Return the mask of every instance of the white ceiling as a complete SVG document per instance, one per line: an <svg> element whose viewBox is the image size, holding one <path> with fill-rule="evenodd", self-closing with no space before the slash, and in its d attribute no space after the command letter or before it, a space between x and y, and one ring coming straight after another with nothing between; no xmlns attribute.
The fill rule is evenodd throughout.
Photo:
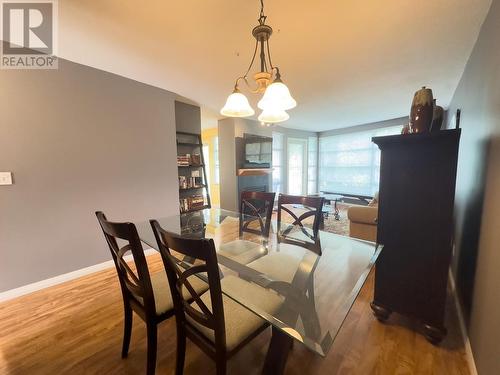
<svg viewBox="0 0 500 375"><path fill-rule="evenodd" d="M279 66L284 80L299 104L290 113L291 119L282 125L293 128L320 131L388 119L407 115L414 91L424 84L431 87L440 105L447 106L457 85L492 0L423 0L418 2L401 0L312 0L306 1L266 0L267 21L275 31L270 41L273 63ZM217 113L232 89L235 78L246 70L255 43L250 30L257 24L259 0L184 0L180 1L150 0L145 1L103 0L59 0L59 55L64 58L124 76L175 92L200 104L206 113Z"/></svg>

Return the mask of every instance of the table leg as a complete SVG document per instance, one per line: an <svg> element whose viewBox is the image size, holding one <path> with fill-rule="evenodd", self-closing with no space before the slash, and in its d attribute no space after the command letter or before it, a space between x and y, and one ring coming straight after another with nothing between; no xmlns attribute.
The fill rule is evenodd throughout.
<svg viewBox="0 0 500 375"><path fill-rule="evenodd" d="M338 199L335 199L334 204L334 216L337 221L340 220L340 216L339 211L337 204L338 203Z"/></svg>
<svg viewBox="0 0 500 375"><path fill-rule="evenodd" d="M286 364L287 358L293 343L293 339L282 331L272 326L272 336L268 351L266 357L263 370L263 375L279 375L283 374Z"/></svg>

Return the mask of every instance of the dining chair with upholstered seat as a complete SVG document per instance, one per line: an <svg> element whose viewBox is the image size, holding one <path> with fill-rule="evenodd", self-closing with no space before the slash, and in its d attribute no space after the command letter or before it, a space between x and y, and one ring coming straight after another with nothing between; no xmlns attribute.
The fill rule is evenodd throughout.
<svg viewBox="0 0 500 375"><path fill-rule="evenodd" d="M265 241L268 239L271 226L271 222L275 196L275 192L265 192L243 191L240 196L239 225L239 239L222 244L218 253L242 264L246 264L259 258L267 253ZM243 238L245 233L251 234L250 236L254 235L252 240Z"/></svg>
<svg viewBox="0 0 500 375"><path fill-rule="evenodd" d="M133 311L146 322L147 336L147 375L155 374L157 347L157 328L158 324L174 315L174 305L171 295L165 270L150 275L142 246L135 225L131 223L117 223L108 221L103 212L96 212L96 215L111 253L119 279L124 305L124 332L122 350L122 359L127 357L130 343L133 315ZM200 292L207 289L208 285L201 280L193 283L193 287ZM128 262L123 259L130 252L132 256L132 260Z"/></svg>
<svg viewBox="0 0 500 375"><path fill-rule="evenodd" d="M288 243L307 248L321 255L321 249L319 231L322 218L322 210L324 202L324 197L304 196L297 196L280 194L278 198L277 231L277 239L279 243ZM289 215L291 220L287 221L283 221L283 212ZM312 223L306 223L306 219L313 218Z"/></svg>
<svg viewBox="0 0 500 375"><path fill-rule="evenodd" d="M177 328L177 344L176 375L183 373L187 337L198 346L216 362L217 375L225 375L227 362L231 357L266 328L269 324L252 312L222 293L222 287L226 278L221 279L214 242L210 239L193 239L183 238L162 229L157 221L152 220L151 223L166 269L174 302ZM208 281L209 290L203 294L198 293L193 286L195 281L200 276ZM190 258L190 264L181 261L171 253L180 255ZM186 289L194 302L190 303L185 294ZM261 288L249 283L249 287ZM233 276L232 280L240 280ZM276 307L282 302L278 300Z"/></svg>
<svg viewBox="0 0 500 375"><path fill-rule="evenodd" d="M241 236L245 232L256 234L266 237L269 237L273 207L276 193L270 192L242 191L240 197L240 212L239 231ZM251 224L258 224L258 228L257 226Z"/></svg>

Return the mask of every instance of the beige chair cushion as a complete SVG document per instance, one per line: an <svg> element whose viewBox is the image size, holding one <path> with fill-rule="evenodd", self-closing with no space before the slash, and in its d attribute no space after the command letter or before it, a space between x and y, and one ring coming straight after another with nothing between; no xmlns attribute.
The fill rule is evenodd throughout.
<svg viewBox="0 0 500 375"><path fill-rule="evenodd" d="M232 350L253 333L265 324L264 320L251 311L224 294L222 296L224 312L226 337L226 347L228 351ZM221 280L221 284L222 290L230 295L235 293L240 301L244 301L245 304L258 306L260 311L272 314L280 307L283 302L283 298L277 294L252 283L247 282L235 276L228 275ZM186 314L186 319L195 326L196 326L201 333L211 341L215 341L213 330L201 325L195 321ZM210 293L206 292L200 298L210 310L212 309ZM197 310L202 311L194 301L191 305Z"/></svg>
<svg viewBox="0 0 500 375"><path fill-rule="evenodd" d="M278 281L282 281L291 283L302 261L302 256L296 256L281 252L276 252L268 255L248 264L247 266L257 271L266 275L272 279ZM280 244L280 246L284 246L288 244Z"/></svg>
<svg viewBox="0 0 500 375"><path fill-rule="evenodd" d="M165 270L162 270L150 276L155 300L156 313L159 315L164 313L174 308L169 283ZM208 289L208 284L206 283L198 277L194 276L189 277L189 281L197 293L202 293ZM191 295L185 287L183 289L183 295L185 299L191 299Z"/></svg>
<svg viewBox="0 0 500 375"><path fill-rule="evenodd" d="M266 254L266 249L261 245L257 243L251 241L245 240L237 240L226 243L220 245L218 253L227 257L241 264L248 264L254 260L259 258Z"/></svg>

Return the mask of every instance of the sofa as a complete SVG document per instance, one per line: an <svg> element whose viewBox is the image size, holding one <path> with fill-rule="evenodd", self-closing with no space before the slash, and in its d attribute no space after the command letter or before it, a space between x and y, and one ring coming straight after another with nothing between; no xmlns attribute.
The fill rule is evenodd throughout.
<svg viewBox="0 0 500 375"><path fill-rule="evenodd" d="M378 207L378 192L367 206L352 206L348 208L347 214L349 221L349 233L350 237L358 238L364 240L376 242L377 238L377 229Z"/></svg>

